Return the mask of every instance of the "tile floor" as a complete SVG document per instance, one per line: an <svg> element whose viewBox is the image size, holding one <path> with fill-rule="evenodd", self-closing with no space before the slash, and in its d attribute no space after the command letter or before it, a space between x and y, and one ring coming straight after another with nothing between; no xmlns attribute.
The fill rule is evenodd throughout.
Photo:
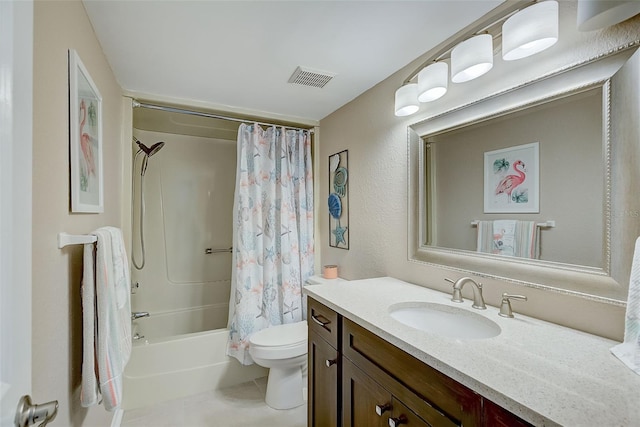
<svg viewBox="0 0 640 427"><path fill-rule="evenodd" d="M223 389L208 392L185 398L160 403L151 407L127 411L126 410L120 427L213 427L221 426L229 427L307 427L307 404L290 410L275 410L267 406L264 401L266 386L266 377L254 381Z"/></svg>

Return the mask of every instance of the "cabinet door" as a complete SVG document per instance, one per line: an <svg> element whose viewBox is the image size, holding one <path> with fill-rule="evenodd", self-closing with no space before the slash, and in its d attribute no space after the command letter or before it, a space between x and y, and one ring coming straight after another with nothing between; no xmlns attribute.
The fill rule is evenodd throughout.
<svg viewBox="0 0 640 427"><path fill-rule="evenodd" d="M342 358L343 394L342 404L343 416L343 427L386 427L392 410L390 393L383 388L353 364L347 358Z"/></svg>
<svg viewBox="0 0 640 427"><path fill-rule="evenodd" d="M388 426L391 427L432 427L403 404L394 398L392 401L393 410L391 416L388 420Z"/></svg>
<svg viewBox="0 0 640 427"><path fill-rule="evenodd" d="M339 388L339 355L336 349L311 330L309 331L308 374L308 427L334 427L339 425L338 410L340 401Z"/></svg>

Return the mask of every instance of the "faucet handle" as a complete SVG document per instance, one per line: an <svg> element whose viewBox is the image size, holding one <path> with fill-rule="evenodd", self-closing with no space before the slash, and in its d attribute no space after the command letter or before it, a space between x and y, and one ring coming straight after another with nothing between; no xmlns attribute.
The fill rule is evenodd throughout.
<svg viewBox="0 0 640 427"><path fill-rule="evenodd" d="M511 295L503 292L499 315L503 317L512 318L514 317L510 301L511 299L518 300L527 301L527 297L523 295Z"/></svg>
<svg viewBox="0 0 640 427"><path fill-rule="evenodd" d="M451 284L455 284L456 282L454 280L447 278L444 279L444 280L451 283Z"/></svg>

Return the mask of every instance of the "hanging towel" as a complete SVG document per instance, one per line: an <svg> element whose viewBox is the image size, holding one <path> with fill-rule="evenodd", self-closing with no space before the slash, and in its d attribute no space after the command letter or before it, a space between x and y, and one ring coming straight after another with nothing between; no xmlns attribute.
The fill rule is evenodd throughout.
<svg viewBox="0 0 640 427"><path fill-rule="evenodd" d="M539 255L536 223L532 221L508 220L496 220L494 221L478 221L477 251L507 256L512 256L528 258L538 258Z"/></svg>
<svg viewBox="0 0 640 427"><path fill-rule="evenodd" d="M97 378L97 369L95 357L96 335L96 330L97 324L95 320L95 294L94 243L84 244L83 265L83 275L81 291L81 295L83 315L83 347L82 376L80 400L83 407L88 407L98 404L100 400L100 395Z"/></svg>
<svg viewBox="0 0 640 427"><path fill-rule="evenodd" d="M113 227L103 227L93 232L97 237L95 259L86 255L89 250L85 245L85 265L95 263L94 275L91 268L86 268L83 286L83 336L84 340L83 349L87 351L83 356L83 377L81 398L85 399L82 404L89 406L97 403L100 395L105 408L110 411L117 409L122 401L122 376L131 353L131 332L130 277L127 257L121 230ZM93 274L95 277L95 299L89 289ZM95 390L96 377L99 391Z"/></svg>
<svg viewBox="0 0 640 427"><path fill-rule="evenodd" d="M626 311L624 339L623 343L617 345L611 348L611 352L633 371L640 376L640 236L636 241L629 283L629 288Z"/></svg>

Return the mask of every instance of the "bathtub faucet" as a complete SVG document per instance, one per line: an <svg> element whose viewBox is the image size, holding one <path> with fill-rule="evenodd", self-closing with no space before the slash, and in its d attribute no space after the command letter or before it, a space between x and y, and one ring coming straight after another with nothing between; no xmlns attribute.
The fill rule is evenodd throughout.
<svg viewBox="0 0 640 427"><path fill-rule="evenodd" d="M150 316L149 312L132 312L131 316L131 320L135 320L139 318L148 317Z"/></svg>

